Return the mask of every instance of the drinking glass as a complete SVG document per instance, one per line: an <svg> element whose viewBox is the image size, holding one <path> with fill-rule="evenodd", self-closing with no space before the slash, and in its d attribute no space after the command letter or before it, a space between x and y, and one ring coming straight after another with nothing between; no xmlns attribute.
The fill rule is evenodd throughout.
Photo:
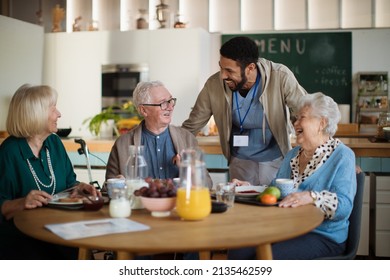
<svg viewBox="0 0 390 280"><path fill-rule="evenodd" d="M235 192L235 190L236 184L232 182L225 182L223 183L218 183L216 187L216 198L217 202L222 202L224 203L230 208L234 206Z"/></svg>

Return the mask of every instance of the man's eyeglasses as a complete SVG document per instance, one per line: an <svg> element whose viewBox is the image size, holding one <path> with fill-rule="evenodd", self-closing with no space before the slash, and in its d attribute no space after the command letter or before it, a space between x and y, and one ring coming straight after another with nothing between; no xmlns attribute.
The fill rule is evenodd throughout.
<svg viewBox="0 0 390 280"><path fill-rule="evenodd" d="M169 106L170 104L173 108L176 104L176 102L177 98L172 98L168 100L158 104L142 104L140 105L147 106L161 106L159 107L163 110L166 110Z"/></svg>

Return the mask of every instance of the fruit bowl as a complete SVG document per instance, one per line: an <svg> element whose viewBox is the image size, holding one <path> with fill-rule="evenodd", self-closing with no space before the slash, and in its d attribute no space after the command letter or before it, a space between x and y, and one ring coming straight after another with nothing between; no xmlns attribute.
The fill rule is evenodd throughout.
<svg viewBox="0 0 390 280"><path fill-rule="evenodd" d="M60 137L68 137L72 130L71 128L58 128L57 132L55 133Z"/></svg>
<svg viewBox="0 0 390 280"><path fill-rule="evenodd" d="M151 212L151 215L155 217L166 217L170 215L171 210L175 207L176 203L176 197L161 197L157 198L140 196L141 200L144 207Z"/></svg>

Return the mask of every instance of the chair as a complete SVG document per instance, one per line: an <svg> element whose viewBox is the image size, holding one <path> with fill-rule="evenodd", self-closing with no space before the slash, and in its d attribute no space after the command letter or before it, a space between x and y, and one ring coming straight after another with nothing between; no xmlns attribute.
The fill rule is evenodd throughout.
<svg viewBox="0 0 390 280"><path fill-rule="evenodd" d="M352 212L349 218L349 228L346 249L344 253L338 256L330 257L318 258L318 260L351 260L355 259L359 244L360 236L361 223L362 209L364 188L365 176L365 172L361 172L356 174L357 178L357 189L356 194L354 199L353 208Z"/></svg>

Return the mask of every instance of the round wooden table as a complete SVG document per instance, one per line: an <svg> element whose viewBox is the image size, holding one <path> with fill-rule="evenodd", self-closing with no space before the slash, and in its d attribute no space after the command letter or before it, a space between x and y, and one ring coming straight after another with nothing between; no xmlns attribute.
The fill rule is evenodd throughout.
<svg viewBox="0 0 390 280"><path fill-rule="evenodd" d="M258 206L235 203L234 207L223 213L215 213L201 221L182 221L173 210L170 217L160 218L155 218L146 210L133 210L129 219L150 226L150 230L116 234L70 240L65 240L43 227L47 224L73 222L85 220L104 219L109 218L107 205L98 211L92 212L80 210L66 210L47 208L48 207L21 211L14 218L15 225L24 233L34 238L53 243L79 248L79 259L90 259L92 249L117 251L117 259L132 259L138 254L149 254L167 252L187 252L198 251L202 260L210 257L209 251L253 246L257 248L257 259L272 259L271 243L286 240L307 233L323 222L323 213L316 207L309 205L296 208L280 208L273 206Z"/></svg>

